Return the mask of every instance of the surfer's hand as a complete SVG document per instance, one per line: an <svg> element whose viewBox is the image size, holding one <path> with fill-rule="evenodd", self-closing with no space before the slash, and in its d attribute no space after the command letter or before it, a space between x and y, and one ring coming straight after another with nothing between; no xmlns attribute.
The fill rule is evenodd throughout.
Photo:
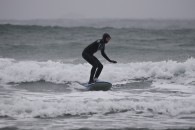
<svg viewBox="0 0 195 130"><path fill-rule="evenodd" d="M113 63L117 63L117 61L112 60L109 62Z"/></svg>

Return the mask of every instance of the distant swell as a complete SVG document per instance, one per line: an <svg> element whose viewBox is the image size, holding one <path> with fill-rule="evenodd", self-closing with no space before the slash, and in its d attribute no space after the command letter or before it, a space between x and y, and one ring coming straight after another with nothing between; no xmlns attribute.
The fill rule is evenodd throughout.
<svg viewBox="0 0 195 130"><path fill-rule="evenodd" d="M162 26L150 27L140 24L142 25L136 25L124 26L123 28L123 25L118 26L107 24L109 25L93 25L95 24L89 25L83 25L78 24L70 26L63 25L41 24L13 24L8 23L4 24L0 24L1 33L2 32L9 32L10 34L10 31L17 32L21 33L23 31L27 33L32 32L47 32L48 30L48 33L52 31L59 31L59 32L63 30L82 30L101 29L105 29L105 30L109 29L113 29L135 31L150 31L159 30L163 31L165 30L169 32L170 31L180 31L186 33L184 32L189 32L194 31L195 27L182 27L178 26L176 29L173 25L173 28L166 27Z"/></svg>
<svg viewBox="0 0 195 130"><path fill-rule="evenodd" d="M160 29L164 29L162 28L171 29L177 28L182 29L194 29L195 27L194 25L195 21L195 20L152 20L146 19L144 20L122 19L80 19L74 20L68 19L60 19L56 20L0 20L0 24L4 24L23 25L27 25L48 26L52 26L71 27L86 27L105 28L109 27L114 28L142 28L149 29L147 28Z"/></svg>

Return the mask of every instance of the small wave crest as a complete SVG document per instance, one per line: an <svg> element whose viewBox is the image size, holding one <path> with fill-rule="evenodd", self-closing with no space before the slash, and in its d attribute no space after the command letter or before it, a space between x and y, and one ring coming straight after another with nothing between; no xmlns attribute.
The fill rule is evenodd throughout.
<svg viewBox="0 0 195 130"><path fill-rule="evenodd" d="M13 83L32 82L40 81L42 80L48 82L56 83L79 82L88 82L91 67L88 63L82 64L69 64L60 62L48 61L43 62L31 61L17 61L13 59L0 58L0 80L1 84ZM127 83L131 80L140 80L145 79L154 81L159 80L164 80L180 84L193 84L195 81L195 58L190 58L183 62L179 62L170 60L169 61L153 62L143 62L133 63L121 64L123 63L115 64L104 64L104 68L100 78L101 79L111 82L114 84L120 84Z"/></svg>

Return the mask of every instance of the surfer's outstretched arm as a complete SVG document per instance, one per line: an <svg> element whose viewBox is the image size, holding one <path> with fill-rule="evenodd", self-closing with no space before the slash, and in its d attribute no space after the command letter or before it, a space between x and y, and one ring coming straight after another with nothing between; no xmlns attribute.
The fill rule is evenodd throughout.
<svg viewBox="0 0 195 130"><path fill-rule="evenodd" d="M104 50L105 50L104 47L101 51L102 56L107 60L112 63L118 63L116 61L112 60L109 59Z"/></svg>

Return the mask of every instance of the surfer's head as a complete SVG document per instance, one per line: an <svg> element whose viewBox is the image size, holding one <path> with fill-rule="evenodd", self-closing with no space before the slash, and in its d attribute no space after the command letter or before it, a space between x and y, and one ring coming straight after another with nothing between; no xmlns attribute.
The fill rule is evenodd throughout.
<svg viewBox="0 0 195 130"><path fill-rule="evenodd" d="M102 39L104 43L108 43L110 41L111 37L108 33L104 33Z"/></svg>

